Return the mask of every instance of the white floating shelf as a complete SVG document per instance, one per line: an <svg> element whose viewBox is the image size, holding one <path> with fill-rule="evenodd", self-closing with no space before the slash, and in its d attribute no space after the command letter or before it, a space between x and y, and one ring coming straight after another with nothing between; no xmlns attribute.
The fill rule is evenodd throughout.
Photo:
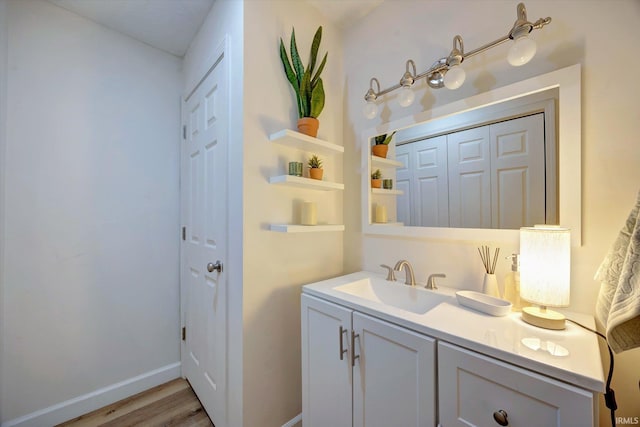
<svg viewBox="0 0 640 427"><path fill-rule="evenodd" d="M401 195L405 193L401 190L387 189L375 188L371 188L372 194L397 195Z"/></svg>
<svg viewBox="0 0 640 427"><path fill-rule="evenodd" d="M270 184L282 185L287 186L310 189L314 190L327 191L344 190L344 184L301 177L290 175L271 176L269 179Z"/></svg>
<svg viewBox="0 0 640 427"><path fill-rule="evenodd" d="M371 157L371 162L372 166L379 167L395 167L400 168L406 166L402 162L395 160L380 157L373 155Z"/></svg>
<svg viewBox="0 0 640 427"><path fill-rule="evenodd" d="M303 134L289 129L284 129L270 135L269 138L272 142L304 151L328 154L344 153L344 148L345 147L312 137Z"/></svg>
<svg viewBox="0 0 640 427"><path fill-rule="evenodd" d="M374 222L370 225L377 226L383 226L381 227L390 226L396 227L399 226L404 226L404 223L400 222L394 222L378 223Z"/></svg>
<svg viewBox="0 0 640 427"><path fill-rule="evenodd" d="M345 227L344 225L318 225L312 226L302 225L280 224L270 224L270 230L276 232L292 233L315 232L344 231Z"/></svg>

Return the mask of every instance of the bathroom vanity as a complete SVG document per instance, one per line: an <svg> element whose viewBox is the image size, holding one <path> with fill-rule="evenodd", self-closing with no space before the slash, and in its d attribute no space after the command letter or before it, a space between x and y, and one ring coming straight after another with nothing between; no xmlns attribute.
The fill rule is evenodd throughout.
<svg viewBox="0 0 640 427"><path fill-rule="evenodd" d="M455 289L441 287L436 290L425 290L421 285L411 287L399 282L386 281L382 275L363 271L303 286L302 303L302 353L303 423L304 427L379 426L495 426L499 425L538 426L583 426L597 425L598 396L605 390L597 336L570 323L564 331L543 330L524 323L517 312L497 318L459 305L455 296ZM594 326L592 316L568 313L567 317L590 327Z"/></svg>

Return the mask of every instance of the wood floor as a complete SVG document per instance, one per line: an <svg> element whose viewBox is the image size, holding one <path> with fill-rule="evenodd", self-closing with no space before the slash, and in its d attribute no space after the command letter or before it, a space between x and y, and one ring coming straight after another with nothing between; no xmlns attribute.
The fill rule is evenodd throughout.
<svg viewBox="0 0 640 427"><path fill-rule="evenodd" d="M109 427L118 427L141 426L149 427L172 426L186 426L209 427L214 426L204 410L195 394L186 380L180 378L125 399L103 408L61 424L56 427L92 427L96 426Z"/></svg>

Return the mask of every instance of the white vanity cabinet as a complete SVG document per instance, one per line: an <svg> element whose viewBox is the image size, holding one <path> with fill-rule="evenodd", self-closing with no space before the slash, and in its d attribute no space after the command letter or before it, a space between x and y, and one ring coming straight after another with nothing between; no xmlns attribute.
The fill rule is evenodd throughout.
<svg viewBox="0 0 640 427"><path fill-rule="evenodd" d="M450 344L438 342L438 375L439 421L443 427L465 426L474 425L479 427L505 425L514 426L581 427L594 425L594 398L593 393L534 373Z"/></svg>
<svg viewBox="0 0 640 427"><path fill-rule="evenodd" d="M384 275L361 271L303 286L302 298L302 353L303 427L403 427L508 426L583 427L598 425L597 403L605 385L596 335L570 323L563 331L544 330L525 323L518 312L496 318L467 308L457 302L454 289L442 287L436 290L425 290L387 281ZM595 326L593 316L571 312L570 318L589 327Z"/></svg>
<svg viewBox="0 0 640 427"><path fill-rule="evenodd" d="M351 330L351 310L303 294L301 302L302 352L302 376L303 422L304 427L321 426L348 427L352 425L352 396L351 353L348 347Z"/></svg>
<svg viewBox="0 0 640 427"><path fill-rule="evenodd" d="M401 426L405 427L432 426L436 424L435 391L435 340L370 316L303 294L302 299L302 349L303 423L304 427L340 427L344 426L371 427Z"/></svg>

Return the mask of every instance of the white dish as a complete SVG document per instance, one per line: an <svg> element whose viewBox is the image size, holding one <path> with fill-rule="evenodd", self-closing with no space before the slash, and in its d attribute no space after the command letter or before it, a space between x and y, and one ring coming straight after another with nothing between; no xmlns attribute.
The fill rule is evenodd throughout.
<svg viewBox="0 0 640 427"><path fill-rule="evenodd" d="M510 312L512 305L509 301L494 297L481 293L473 291L456 291L456 297L458 302L462 305L493 316L505 316Z"/></svg>

